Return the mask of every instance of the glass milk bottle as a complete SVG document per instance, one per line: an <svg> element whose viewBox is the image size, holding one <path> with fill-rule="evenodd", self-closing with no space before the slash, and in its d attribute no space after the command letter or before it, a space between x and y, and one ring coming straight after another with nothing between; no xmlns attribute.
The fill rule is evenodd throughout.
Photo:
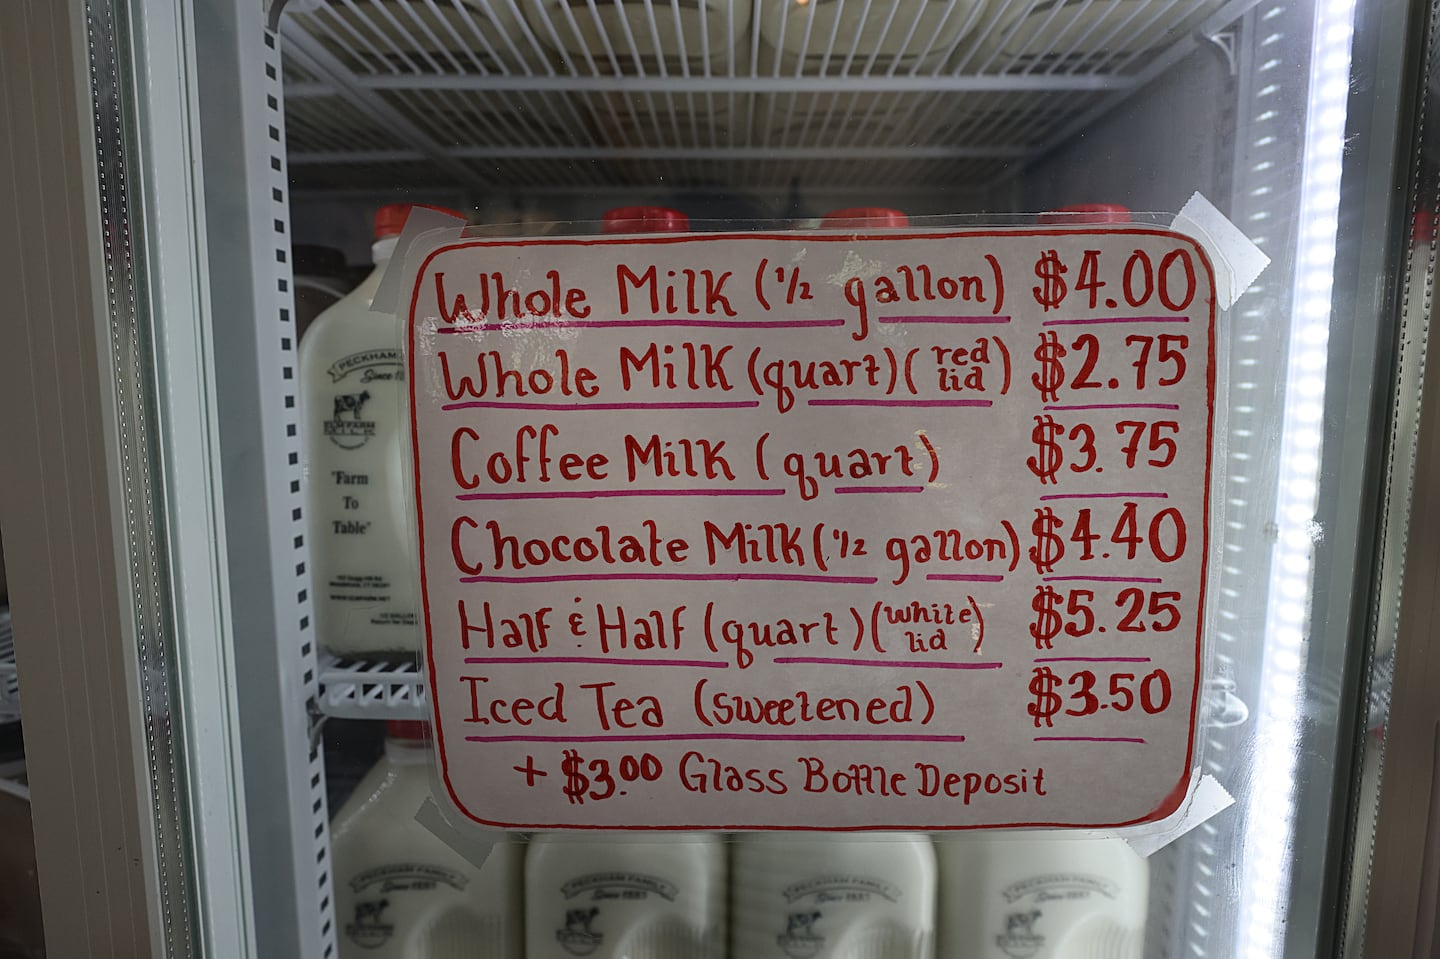
<svg viewBox="0 0 1440 959"><path fill-rule="evenodd" d="M934 915L937 885L936 859L929 839L922 834L894 833L846 834L770 834L746 834L735 839L731 871L731 938L735 956L750 959L930 959L934 954Z"/></svg>
<svg viewBox="0 0 1440 959"><path fill-rule="evenodd" d="M498 842L480 869L415 820L415 814L430 794L429 753L424 722L389 722L384 756L363 780L332 822L332 839L337 936L341 959L521 959L523 843Z"/></svg>
<svg viewBox="0 0 1440 959"><path fill-rule="evenodd" d="M533 836L525 861L526 959L573 959L576 955L602 959L725 959L725 849L722 836L695 833L637 834L602 833L556 833Z"/></svg>
<svg viewBox="0 0 1440 959"><path fill-rule="evenodd" d="M392 314L370 312L370 305L412 206L404 204L382 206L375 217L374 271L355 289L317 317L300 344L301 423L314 610L319 645L337 655L413 654L418 648L420 628L416 590L418 556L405 501L404 468L409 459L406 384L401 321Z"/></svg>
<svg viewBox="0 0 1440 959"><path fill-rule="evenodd" d="M1120 839L1107 834L1028 831L970 835L936 840L941 876L940 959L1069 959L1073 957L1104 959L1141 959L1147 910L1149 873L1147 862Z"/></svg>

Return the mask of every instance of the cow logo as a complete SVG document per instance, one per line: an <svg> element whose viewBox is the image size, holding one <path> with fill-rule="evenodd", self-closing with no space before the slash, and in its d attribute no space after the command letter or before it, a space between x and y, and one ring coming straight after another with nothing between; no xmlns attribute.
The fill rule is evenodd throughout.
<svg viewBox="0 0 1440 959"><path fill-rule="evenodd" d="M585 956L591 954L602 944L604 937L603 933L593 931L591 925L599 912L598 906L585 909L568 909L566 913L564 925L555 931L556 939L566 951L575 956Z"/></svg>
<svg viewBox="0 0 1440 959"><path fill-rule="evenodd" d="M996 937L996 942L1000 949L1013 959L1028 959L1038 953L1045 943L1045 937L1035 933L1033 926L1043 913L1036 908L1028 911L1011 913L1006 916L1006 929L1004 934Z"/></svg>
<svg viewBox="0 0 1440 959"><path fill-rule="evenodd" d="M389 899L382 899L356 901L354 909L354 921L345 925L345 934L358 946L369 949L377 948L387 942L394 932L395 925L384 920L384 911L389 905Z"/></svg>
<svg viewBox="0 0 1440 959"><path fill-rule="evenodd" d="M333 398L333 409L331 417L324 422L324 433L338 446L344 449L356 449L364 445L376 433L376 421L363 418L364 408L372 397L367 389L356 393L335 394Z"/></svg>
<svg viewBox="0 0 1440 959"><path fill-rule="evenodd" d="M787 928L785 933L776 937L777 945L792 959L807 959L817 954L824 947L825 937L815 932L814 925L822 916L821 911L791 912L787 918Z"/></svg>

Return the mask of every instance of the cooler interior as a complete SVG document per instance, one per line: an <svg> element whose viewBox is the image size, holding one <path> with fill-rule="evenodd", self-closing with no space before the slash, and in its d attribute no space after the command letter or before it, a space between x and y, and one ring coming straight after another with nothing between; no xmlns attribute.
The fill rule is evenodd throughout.
<svg viewBox="0 0 1440 959"><path fill-rule="evenodd" d="M1287 902L1306 898L1304 874L1291 879L1283 860L1291 827L1324 830L1295 805L1257 805L1256 785L1298 775L1287 763L1263 768L1255 727L1268 689L1300 682L1303 663L1274 663L1270 583L1274 553L1268 532L1280 481L1273 442L1282 420L1290 298L1300 200L1296 190L1305 135L1315 9L1302 2L1170 0L988 0L801 0L722 3L644 0L290 0L279 14L277 140L297 298L308 288L302 272L320 256L331 288L342 289L367 269L372 212L392 201L443 204L500 234L587 231L608 208L641 204L678 208L703 230L731 220L803 225L838 207L886 207L916 218L962 214L1013 218L1079 204L1114 203L1140 213L1173 214L1198 191L1275 260L1265 278L1233 308L1226 381L1232 411L1225 451L1236 492L1227 516L1212 643L1220 669L1207 688L1205 769L1240 801L1150 856L1145 957L1241 956L1241 943L1266 942ZM332 957L340 925L328 888L326 823L381 754L382 720L426 717L424 682L415 665L340 659L313 648L303 620L300 634L278 636L281 645L298 643L316 722L307 769L324 769L324 788L298 800L316 826L319 915L297 916L318 927L317 950ZM1309 930L1296 920L1286 954L1302 954ZM263 874L268 861L259 836L251 854Z"/></svg>

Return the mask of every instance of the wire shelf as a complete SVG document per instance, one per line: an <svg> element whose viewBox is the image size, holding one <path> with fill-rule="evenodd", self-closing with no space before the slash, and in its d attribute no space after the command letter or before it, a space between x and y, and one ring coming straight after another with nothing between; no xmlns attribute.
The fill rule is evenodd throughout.
<svg viewBox="0 0 1440 959"><path fill-rule="evenodd" d="M321 651L319 681L319 709L324 715L350 719L423 719L428 717L428 699L423 676L415 663L384 662L342 659Z"/></svg>
<svg viewBox="0 0 1440 959"><path fill-rule="evenodd" d="M0 608L0 722L10 722L20 718L19 685L9 608Z"/></svg>
<svg viewBox="0 0 1440 959"><path fill-rule="evenodd" d="M781 188L797 175L807 188L862 189L886 181L929 190L961 176L1003 175L1015 161L1040 154L1196 48L1196 35L1234 17L1253 0L691 0L290 0L283 27L290 167L302 189L412 186L423 172L426 185L561 192L582 187L701 183L738 188Z"/></svg>

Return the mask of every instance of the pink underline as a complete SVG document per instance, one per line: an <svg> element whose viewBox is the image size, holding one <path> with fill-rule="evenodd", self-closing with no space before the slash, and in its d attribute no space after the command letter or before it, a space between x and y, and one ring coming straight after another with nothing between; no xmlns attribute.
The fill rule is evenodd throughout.
<svg viewBox="0 0 1440 959"><path fill-rule="evenodd" d="M922 493L926 490L924 486L858 486L856 487L845 487L832 489L835 494L909 493Z"/></svg>
<svg viewBox="0 0 1440 959"><path fill-rule="evenodd" d="M899 324L907 323L928 324L1003 324L1011 322L1011 317L1007 315L993 316L988 315L978 316L917 315L882 317L877 321L882 324L892 323Z"/></svg>
<svg viewBox="0 0 1440 959"><path fill-rule="evenodd" d="M748 581L833 583L871 585L878 582L878 577L834 576L794 574L732 573L705 574L699 573L595 573L587 574L538 576L506 576L484 575L462 577L459 581L463 583L543 583L605 581L704 581L711 582Z"/></svg>
<svg viewBox="0 0 1440 959"><path fill-rule="evenodd" d="M1126 577L1116 576L1091 576L1075 575L1073 576L1052 576L1042 577L1044 582L1066 581L1109 582L1134 583L1163 583L1163 578Z"/></svg>
<svg viewBox="0 0 1440 959"><path fill-rule="evenodd" d="M1085 662L1124 662L1143 663L1152 661L1150 657L1046 657L1032 660L1036 663Z"/></svg>
<svg viewBox="0 0 1440 959"><path fill-rule="evenodd" d="M1042 408L1047 411L1071 411L1117 409L1147 409L1180 410L1179 404L1156 404L1133 403L1129 404L1100 404L1078 405L1047 405Z"/></svg>
<svg viewBox="0 0 1440 959"><path fill-rule="evenodd" d="M1042 321L1042 326L1069 325L1108 324L1119 323L1188 323L1190 318L1186 316L1179 317L1159 316L1143 316L1139 317L1105 317L1085 319L1059 320Z"/></svg>
<svg viewBox="0 0 1440 959"><path fill-rule="evenodd" d="M1082 742L1108 742L1145 744L1146 740L1142 738L1122 737L1085 737L1045 736L1033 737L1033 741Z"/></svg>
<svg viewBox="0 0 1440 959"><path fill-rule="evenodd" d="M868 406L881 407L943 408L950 407L989 407L993 405L991 400L909 400L871 399L811 399L806 402L811 406L862 407Z"/></svg>
<svg viewBox="0 0 1440 959"><path fill-rule="evenodd" d="M697 409L738 409L759 407L760 401L705 401L673 403L653 402L609 403L578 403L574 404L494 401L465 401L444 404L441 409L447 411L472 408L528 410L566 412L574 411L682 410Z"/></svg>
<svg viewBox="0 0 1440 959"><path fill-rule="evenodd" d="M506 493L480 493L458 494L455 499L464 501L481 500L512 500L562 498L574 498L578 499L641 496L785 496L785 489L702 489L644 489L620 490L542 491Z"/></svg>
<svg viewBox="0 0 1440 959"><path fill-rule="evenodd" d="M1087 498L1168 498L1168 494L1163 492L1115 492L1111 493L1075 493L1042 495L1038 498L1042 501L1051 500Z"/></svg>
<svg viewBox="0 0 1440 959"><path fill-rule="evenodd" d="M820 657L775 657L773 662L779 664L789 663L891 668L938 668L967 670L982 669L997 669L1002 667L1002 663L947 663L907 661L902 663L855 659Z"/></svg>
<svg viewBox="0 0 1440 959"><path fill-rule="evenodd" d="M523 742L571 743L644 742L725 740L797 742L941 742L958 743L967 741L964 735L868 735L820 734L798 735L747 733L698 733L691 734L618 735L610 736L560 736L526 735L488 737L473 735L465 737L467 741L490 743Z"/></svg>
<svg viewBox="0 0 1440 959"><path fill-rule="evenodd" d="M662 328L666 327L732 329L769 329L835 327L846 325L843 319L746 322L748 321L665 319L607 321L603 320L592 321L574 320L529 322L518 318L512 326L483 324L437 327L434 332L438 334L461 334L502 330L527 329L572 328L606 329L611 328Z"/></svg>
<svg viewBox="0 0 1440 959"><path fill-rule="evenodd" d="M997 574L927 574L926 579L930 581L971 582L1002 582L1005 576Z"/></svg>
<svg viewBox="0 0 1440 959"><path fill-rule="evenodd" d="M729 668L729 662L702 660L659 660L628 657L607 658L594 657L541 656L543 657L468 657L463 661L468 664L486 665L497 664L570 664L625 665L664 667Z"/></svg>

